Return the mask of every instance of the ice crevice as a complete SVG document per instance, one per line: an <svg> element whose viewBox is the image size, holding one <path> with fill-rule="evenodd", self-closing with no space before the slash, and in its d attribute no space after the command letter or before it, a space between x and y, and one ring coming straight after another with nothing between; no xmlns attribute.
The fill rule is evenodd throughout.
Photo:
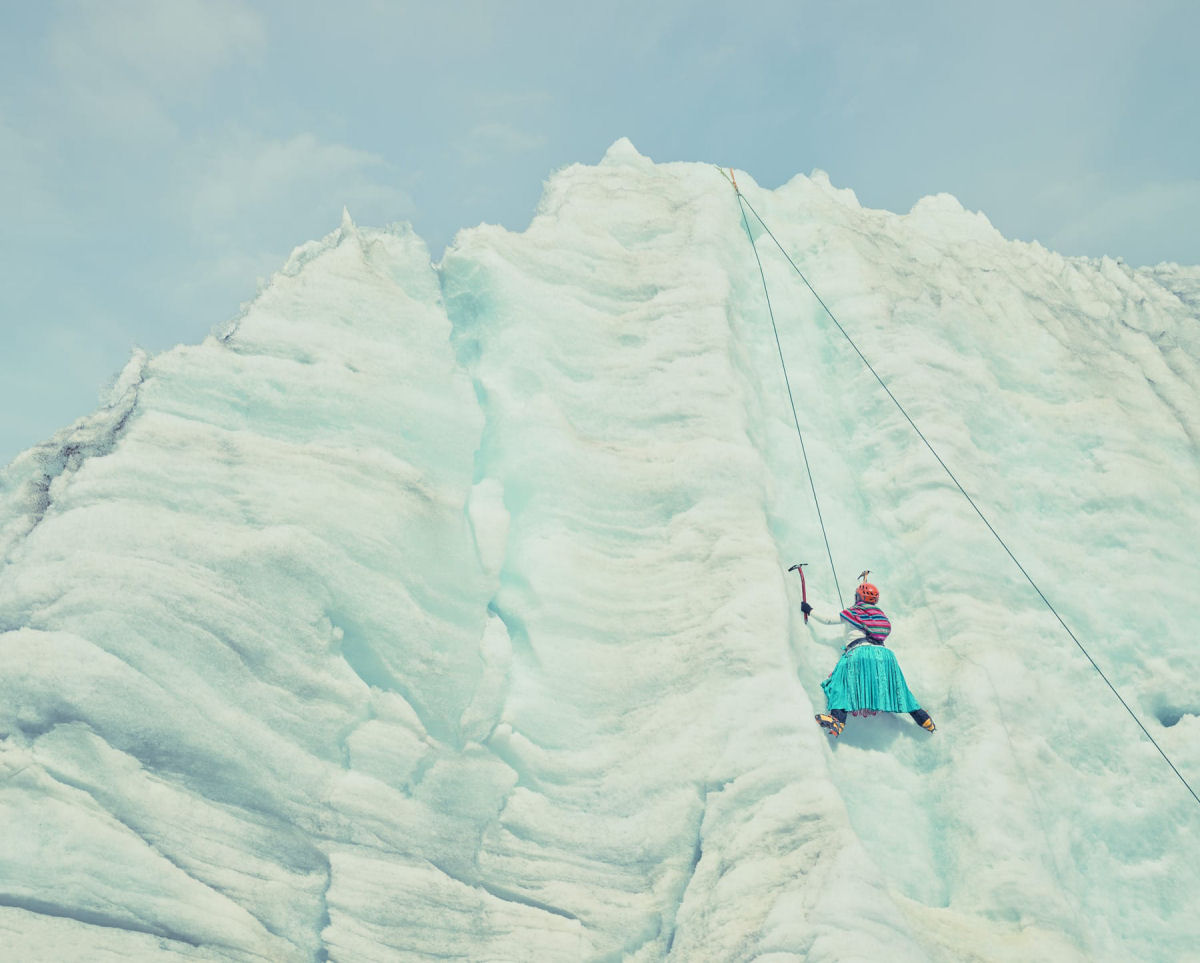
<svg viewBox="0 0 1200 963"><path fill-rule="evenodd" d="M722 792L733 780L729 779L719 783L697 783L697 789L702 801L696 819L695 840L688 871L677 887L677 895L670 909L671 926L665 940L665 952L668 957L674 945L678 918L680 912L704 855L703 846L704 822L707 814L710 794Z"/></svg>
<svg viewBox="0 0 1200 963"><path fill-rule="evenodd" d="M41 916L72 920L85 925L146 934L196 948L206 945L202 941L154 924L77 908L69 908L50 901L30 898L21 900L0 894L0 906L21 910Z"/></svg>
<svg viewBox="0 0 1200 963"><path fill-rule="evenodd" d="M459 881L478 887L489 894L504 902L531 908L541 912L577 923L581 922L579 917L559 907L540 901L511 889L492 882L479 879L464 879Z"/></svg>
<svg viewBox="0 0 1200 963"><path fill-rule="evenodd" d="M1158 720L1164 728L1171 728L1176 726L1187 717L1200 718L1200 704L1181 705L1172 703L1166 703L1154 711Z"/></svg>
<svg viewBox="0 0 1200 963"><path fill-rule="evenodd" d="M317 922L315 935L318 945L323 940L323 935L332 923L329 904L329 896L333 883L333 865L326 852L324 869L325 875L324 885L320 893L320 915ZM322 963L329 959L328 950L321 945L316 956L317 963Z"/></svg>

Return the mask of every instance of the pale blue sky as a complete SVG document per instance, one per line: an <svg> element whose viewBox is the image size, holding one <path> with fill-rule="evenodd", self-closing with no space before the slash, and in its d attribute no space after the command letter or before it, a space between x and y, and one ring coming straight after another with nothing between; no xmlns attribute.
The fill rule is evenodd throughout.
<svg viewBox="0 0 1200 963"><path fill-rule="evenodd" d="M1005 234L1070 254L1121 256L1130 263L1200 263L1200 69L1195 52L1200 6L1190 0L983 3L772 0L751 4L632 0L393 3L377 0L59 0L5 5L0 36L0 464L95 407L98 391L138 345L152 351L199 339L236 311L296 245L334 230L345 204L361 225L409 220L438 257L457 229L486 221L524 229L548 174L569 162L593 163L622 135L655 161L705 161L742 168L770 188L819 167L870 206L905 212L919 196L945 190L986 215Z"/></svg>

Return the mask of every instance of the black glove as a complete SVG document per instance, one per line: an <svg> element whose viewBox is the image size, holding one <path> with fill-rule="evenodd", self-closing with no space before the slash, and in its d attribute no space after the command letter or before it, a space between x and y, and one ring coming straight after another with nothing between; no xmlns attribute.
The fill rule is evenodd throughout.
<svg viewBox="0 0 1200 963"><path fill-rule="evenodd" d="M805 601L801 605L801 610L804 615L809 615L812 611L812 606Z"/></svg>

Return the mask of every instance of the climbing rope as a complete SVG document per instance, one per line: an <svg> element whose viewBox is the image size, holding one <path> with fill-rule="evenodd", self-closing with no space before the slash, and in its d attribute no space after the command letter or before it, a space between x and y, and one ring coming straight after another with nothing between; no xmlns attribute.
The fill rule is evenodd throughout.
<svg viewBox="0 0 1200 963"><path fill-rule="evenodd" d="M742 202L742 195L730 170L728 177L737 195L743 224L752 247L762 282L766 304L774 333L777 350L803 458L827 552L839 601L839 609L844 607L826 527L822 515L816 488L807 454L788 373L770 297L763 267L750 228Z"/></svg>
<svg viewBox="0 0 1200 963"><path fill-rule="evenodd" d="M1195 800L1200 805L1200 798L1137 715L1124 699L987 518L862 352L762 218L739 189L731 169L727 178L735 189L747 234L755 251L765 291L766 280L745 212L748 208L855 352L988 529L1068 635L1084 655L1118 700ZM778 347L779 339L777 328L775 334ZM772 312L772 327L775 323Z"/></svg>

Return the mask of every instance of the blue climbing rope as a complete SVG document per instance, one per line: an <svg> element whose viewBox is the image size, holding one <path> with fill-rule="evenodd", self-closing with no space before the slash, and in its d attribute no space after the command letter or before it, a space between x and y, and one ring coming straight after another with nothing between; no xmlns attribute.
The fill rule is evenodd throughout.
<svg viewBox="0 0 1200 963"><path fill-rule="evenodd" d="M840 608L844 606L826 528L821 511L816 488L806 449L779 335L763 267L750 228L742 202L742 195L731 172L728 177L737 195L743 224L753 250L763 287L768 312L773 330L781 367L805 466L829 560Z"/></svg>
<svg viewBox="0 0 1200 963"><path fill-rule="evenodd" d="M972 498L844 328L750 202L744 197L730 171L727 177L736 192L744 226L753 246L753 240L745 213L748 208L855 352L988 529L1046 606L1174 773L1199 805L1200 798L1160 745L1099 666ZM762 265L755 245L755 256L762 274ZM764 292L766 289L766 279L763 273ZM779 341L776 330L777 346Z"/></svg>

